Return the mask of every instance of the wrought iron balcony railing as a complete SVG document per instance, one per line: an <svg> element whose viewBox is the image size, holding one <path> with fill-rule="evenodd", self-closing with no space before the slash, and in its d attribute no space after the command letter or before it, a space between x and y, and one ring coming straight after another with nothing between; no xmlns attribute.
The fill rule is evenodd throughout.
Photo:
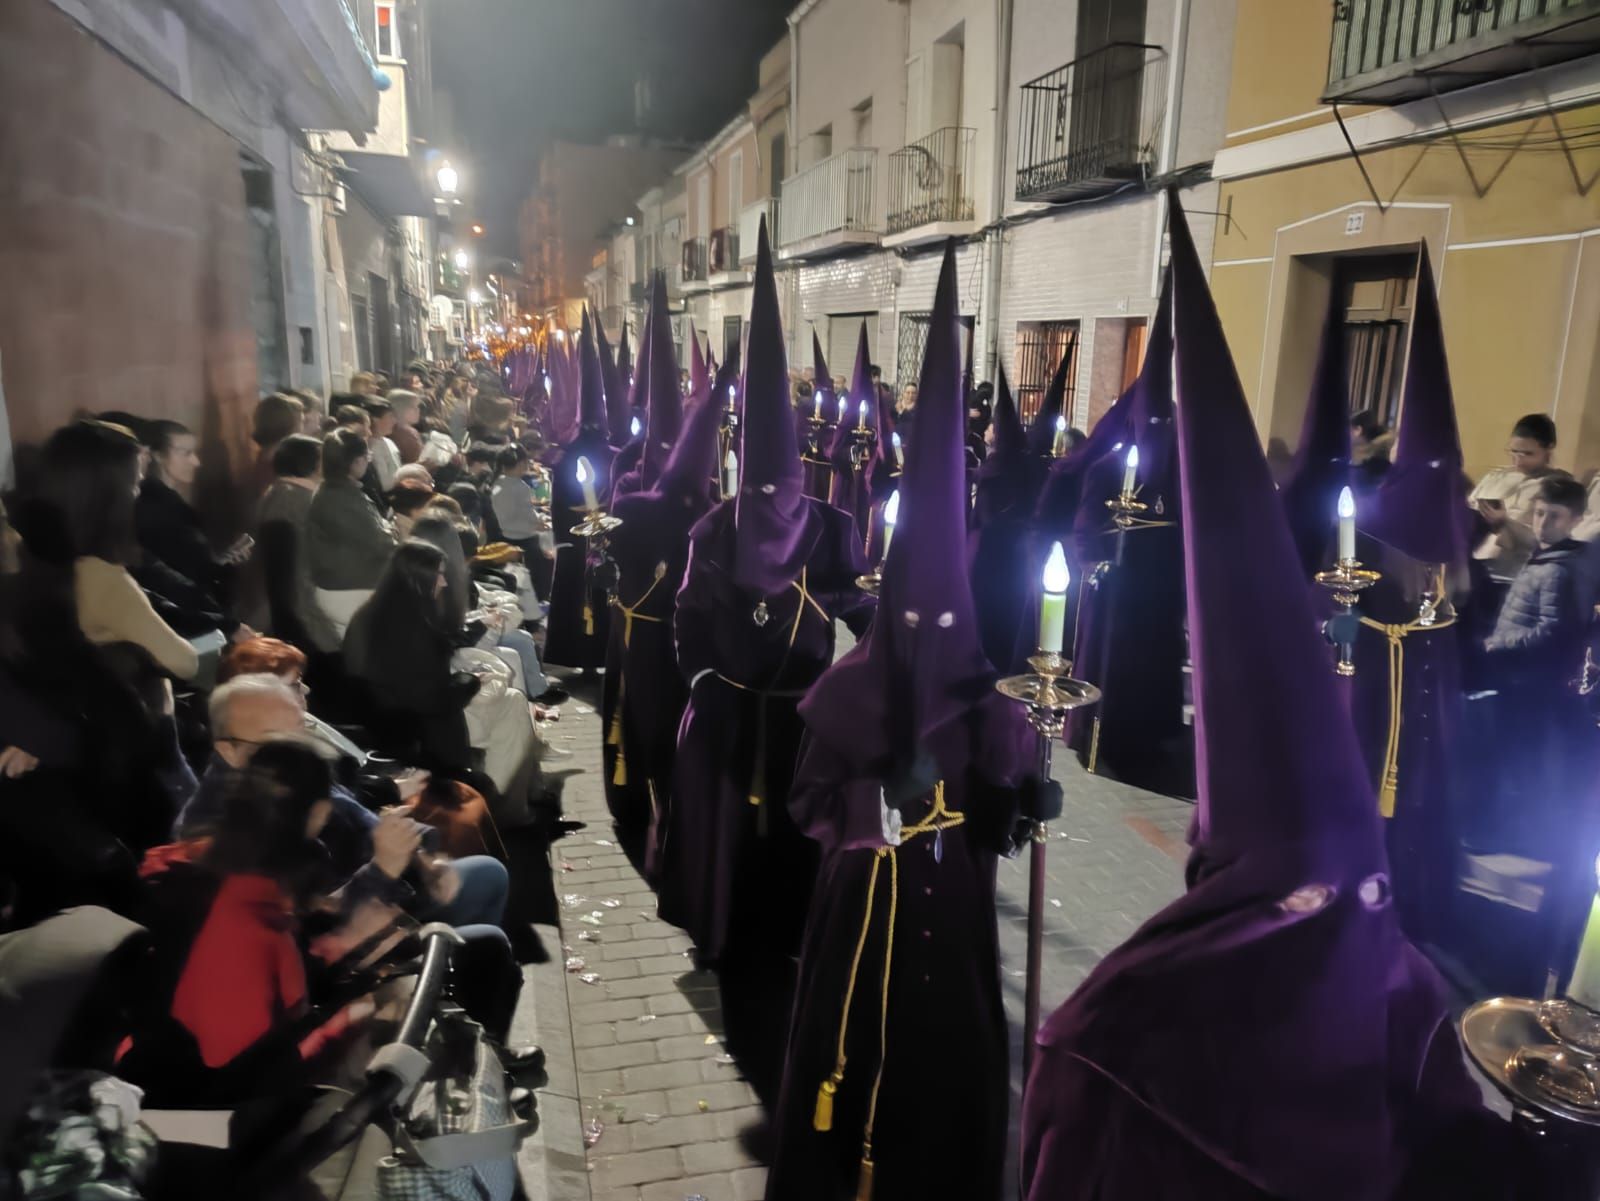
<svg viewBox="0 0 1600 1201"><path fill-rule="evenodd" d="M709 271L714 274L737 270L739 263L740 232L737 226L727 226L712 231L709 241Z"/></svg>
<svg viewBox="0 0 1600 1201"><path fill-rule="evenodd" d="M788 247L829 234L844 232L875 232L878 228L875 211L874 176L877 151L871 148L855 148L835 154L784 180L780 202L780 247Z"/></svg>
<svg viewBox="0 0 1600 1201"><path fill-rule="evenodd" d="M779 241L777 219L779 206L776 198L766 198L747 205L740 211L737 244L738 254L736 261L740 263L754 263L757 253L760 220L765 215L768 225L769 238L775 246Z"/></svg>
<svg viewBox="0 0 1600 1201"><path fill-rule="evenodd" d="M1326 100L1392 104L1460 88L1600 51L1600 0L1335 0Z"/></svg>
<svg viewBox="0 0 1600 1201"><path fill-rule="evenodd" d="M1154 169L1157 147L1165 119L1167 53L1160 46L1115 41L1021 86L1016 196L1020 200L1054 200L1099 194L1142 182Z"/></svg>
<svg viewBox="0 0 1600 1201"><path fill-rule="evenodd" d="M708 251L706 238L694 238L683 241L681 251L681 279L683 283L702 282L707 279Z"/></svg>
<svg viewBox="0 0 1600 1201"><path fill-rule="evenodd" d="M974 220L970 165L975 131L969 128L945 127L888 155L889 185L888 233L894 234L933 222L961 222Z"/></svg>

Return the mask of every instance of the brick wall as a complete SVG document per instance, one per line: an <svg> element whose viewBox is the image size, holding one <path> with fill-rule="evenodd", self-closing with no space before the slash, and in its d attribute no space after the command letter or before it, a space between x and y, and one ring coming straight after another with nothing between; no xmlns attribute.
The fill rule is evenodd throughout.
<svg viewBox="0 0 1600 1201"><path fill-rule="evenodd" d="M80 410L118 409L184 421L201 434L205 465L196 493L202 507L223 529L238 517L229 480L250 459L249 422L256 395L256 341L250 314L250 258L238 149L231 139L112 53L44 0L8 0L0 6L0 282L0 359L12 435L19 448L39 440Z"/></svg>

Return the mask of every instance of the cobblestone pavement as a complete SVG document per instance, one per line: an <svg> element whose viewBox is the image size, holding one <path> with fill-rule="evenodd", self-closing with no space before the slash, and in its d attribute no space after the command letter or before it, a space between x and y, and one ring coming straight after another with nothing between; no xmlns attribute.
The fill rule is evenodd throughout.
<svg viewBox="0 0 1600 1201"><path fill-rule="evenodd" d="M600 719L575 702L566 707L557 743L575 752L564 792L565 815L587 827L554 845L553 854L565 953L584 962L566 964L564 1008L551 993L557 968L548 970L535 996L540 1006L539 1036L549 1050L551 1083L542 1093L543 1143L528 1153L544 1166L527 1188L533 1201L612 1201L759 1201L766 1173L752 1147L765 1115L720 1044L721 1021L713 976L693 970L687 937L655 917L654 896L614 842L600 784ZM1182 888L1183 837L1191 806L1087 775L1065 754L1057 756L1056 774L1066 784L1066 812L1048 841L1042 1007L1048 1015L1101 958ZM1027 859L1001 864L999 886L1003 984L1012 1027L1013 1109L1020 1090L1021 1020L1026 929ZM572 1125L586 1126L582 1142Z"/></svg>

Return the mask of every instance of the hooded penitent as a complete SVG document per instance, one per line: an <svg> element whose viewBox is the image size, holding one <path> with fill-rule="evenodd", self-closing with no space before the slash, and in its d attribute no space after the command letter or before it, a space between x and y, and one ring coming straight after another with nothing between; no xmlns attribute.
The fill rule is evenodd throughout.
<svg viewBox="0 0 1600 1201"><path fill-rule="evenodd" d="M1030 567L1029 543L1031 510L1025 479L1026 437L1003 368L997 378L997 398L993 411L993 445L977 471L976 492L969 543L969 576L974 593L982 645L991 664L1005 668L1010 661L1033 588Z"/></svg>
<svg viewBox="0 0 1600 1201"><path fill-rule="evenodd" d="M806 494L822 501L828 499L832 482L832 467L829 457L838 410L828 366L818 334L813 329L813 396L811 404L796 412L796 429L798 442L804 459L804 479ZM812 417L821 417L825 424L813 432Z"/></svg>
<svg viewBox="0 0 1600 1201"><path fill-rule="evenodd" d="M1171 267L1175 392L1198 747L1199 800L1191 832L1188 891L1109 955L1041 1029L1023 1104L1025 1196L1032 1201L1161 1197L1343 1201L1463 1195L1420 1159L1444 1147L1463 1166L1479 1148L1452 1125L1475 1114L1479 1095L1466 1076L1437 974L1402 935L1394 910L1376 803L1323 645L1291 537L1181 209L1172 204Z"/></svg>
<svg viewBox="0 0 1600 1201"><path fill-rule="evenodd" d="M1386 628L1362 627L1356 645L1352 713L1383 814L1398 908L1407 932L1418 941L1442 942L1449 937L1455 896L1462 769L1474 759L1473 739L1460 739L1464 723L1460 653L1462 626L1452 621L1451 598L1461 600L1468 562L1470 509L1433 277L1425 245L1420 254L1395 459L1376 492L1358 500L1358 556L1384 573L1380 582L1362 595L1361 612ZM1534 719L1524 731L1536 739L1545 714L1520 702L1499 716L1491 739L1495 755L1526 740L1511 729L1524 714ZM1427 626L1418 621L1425 595L1439 603L1436 619ZM1328 500L1321 515L1325 533L1335 529L1334 504ZM1332 566L1326 543L1317 569ZM1546 964L1540 961L1537 974L1540 986Z"/></svg>
<svg viewBox="0 0 1600 1201"><path fill-rule="evenodd" d="M581 384L578 409L579 429L552 466L551 517L557 552L548 616L544 661L551 665L588 669L600 667L605 654L607 609L604 590L592 570L591 558L598 554L589 539L573 534L573 527L583 521L588 511L579 472L592 473L595 496L601 501L609 495L613 454L606 432L607 423L601 366L586 313L578 349Z"/></svg>
<svg viewBox="0 0 1600 1201"><path fill-rule="evenodd" d="M1340 288L1332 288L1307 407L1291 472L1280 493L1300 557L1302 573L1309 582L1314 573L1331 565L1331 542L1336 528L1333 519L1340 490L1350 483L1351 430Z"/></svg>
<svg viewBox="0 0 1600 1201"><path fill-rule="evenodd" d="M604 788L622 845L638 862L644 860L650 824L660 816L668 798L678 727L688 695L687 684L678 671L673 643L673 616L688 554L689 531L714 503L711 488L721 414L709 389L692 398L681 432L652 490L631 492L617 499L611 512L623 522L609 537L609 553L618 570L617 600L613 607L602 697ZM665 345L670 391L677 396L676 369L669 340L647 337L647 346Z"/></svg>
<svg viewBox="0 0 1600 1201"><path fill-rule="evenodd" d="M1114 443L1083 472L1071 546L1082 575L1073 643L1075 673L1102 689L1101 704L1071 713L1065 739L1094 770L1150 790L1185 796L1194 795L1192 729L1184 721L1184 570L1171 386L1170 288L1162 289L1144 362L1131 392L1126 442ZM1138 448L1137 500L1147 507L1125 533L1118 530L1108 503L1120 495L1131 448Z"/></svg>
<svg viewBox="0 0 1600 1201"><path fill-rule="evenodd" d="M795 819L824 850L806 935L777 1122L777 1147L766 1191L769 1201L857 1196L871 1199L999 1198L1005 1149L1008 1072L994 905L995 860L1016 811L1016 787L1038 754L1021 708L1000 697L982 650L964 561L967 509L964 406L961 398L954 247L947 249L935 298L919 393L916 430L901 479L899 518L883 568L878 612L867 636L823 676L800 707L809 733L790 806Z"/></svg>
<svg viewBox="0 0 1600 1201"><path fill-rule="evenodd" d="M626 378L613 354L598 311L593 315L593 332L597 347L605 405L608 440L614 448L620 448L628 441L630 418Z"/></svg>
<svg viewBox="0 0 1600 1201"><path fill-rule="evenodd" d="M852 514L861 533L865 535L871 510L875 482L883 456L880 406L870 372L871 367L866 325L863 320L860 330L852 384L847 396L845 419L836 426L829 454L832 471L829 499L834 506ZM863 429L861 405L865 405L865 428L872 432L870 441L860 441L856 431ZM862 448L860 469L855 467L852 451L859 444Z"/></svg>
<svg viewBox="0 0 1600 1201"><path fill-rule="evenodd" d="M691 347L690 390L691 394L698 394L701 389L709 384L711 375L706 356L702 349L699 336L691 319L687 324L687 334Z"/></svg>
<svg viewBox="0 0 1600 1201"><path fill-rule="evenodd" d="M850 518L801 493L781 324L767 232L761 228L749 328L738 496L715 506L691 531L690 557L675 614L677 663L692 692L679 737L670 810L656 841L661 916L690 932L702 957L723 963L724 1006L730 1042L760 1086L772 1086L787 1004L783 978L790 975L814 872L815 850L791 824L785 808L801 733L795 704L833 658L835 618L853 619L867 603L853 582L866 568ZM741 1006L749 994L733 995L752 972L760 979L761 1004ZM762 1029L752 1034L746 1014Z"/></svg>

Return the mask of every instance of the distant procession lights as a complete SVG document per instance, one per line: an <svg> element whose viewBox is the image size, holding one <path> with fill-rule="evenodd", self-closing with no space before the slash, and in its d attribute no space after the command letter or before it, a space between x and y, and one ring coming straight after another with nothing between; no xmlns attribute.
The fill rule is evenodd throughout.
<svg viewBox="0 0 1600 1201"><path fill-rule="evenodd" d="M468 293L468 300L471 305L479 305L482 301L481 294L475 289L470 289Z"/></svg>
<svg viewBox="0 0 1600 1201"><path fill-rule="evenodd" d="M453 263L457 270L468 270L471 260L469 253L464 249L457 249L453 256Z"/></svg>
<svg viewBox="0 0 1600 1201"><path fill-rule="evenodd" d="M436 178L441 194L448 197L456 194L459 184L459 173L446 161L437 169Z"/></svg>

